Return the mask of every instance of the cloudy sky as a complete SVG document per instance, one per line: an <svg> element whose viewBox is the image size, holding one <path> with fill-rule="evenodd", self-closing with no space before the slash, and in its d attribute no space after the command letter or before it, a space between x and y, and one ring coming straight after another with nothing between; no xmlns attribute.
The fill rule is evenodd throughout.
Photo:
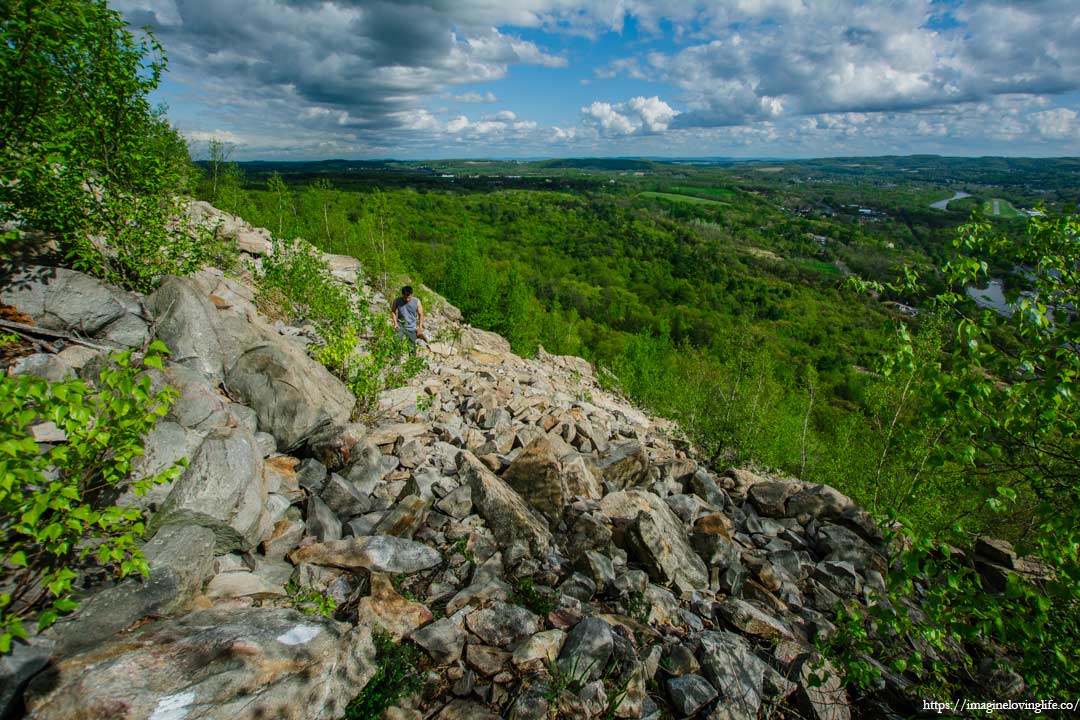
<svg viewBox="0 0 1080 720"><path fill-rule="evenodd" d="M167 51L170 72L157 94L175 124L197 145L214 136L235 144L238 159L510 157L638 155L680 157L786 157L926 153L961 155L1080 156L1080 11L1073 0L443 0L113 0L133 25L150 26Z"/></svg>

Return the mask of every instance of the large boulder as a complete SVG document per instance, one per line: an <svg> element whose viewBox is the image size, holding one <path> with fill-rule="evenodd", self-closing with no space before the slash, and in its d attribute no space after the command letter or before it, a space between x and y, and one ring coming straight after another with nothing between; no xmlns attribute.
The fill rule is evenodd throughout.
<svg viewBox="0 0 1080 720"><path fill-rule="evenodd" d="M517 542L522 542L538 555L543 555L552 543L552 537L547 525L509 485L490 471L470 452L462 452L459 456L459 473L461 481L470 487L474 507L485 520L500 544L507 547Z"/></svg>
<svg viewBox="0 0 1080 720"><path fill-rule="evenodd" d="M610 493L601 502L601 511L610 519L626 526L623 536L628 551L633 553L646 567L655 581L672 584L683 593L708 588L708 571L706 565L690 546L683 524L665 502L653 493L637 489Z"/></svg>
<svg viewBox="0 0 1080 720"><path fill-rule="evenodd" d="M151 530L171 524L195 524L210 528L214 532L218 553L237 548L249 549L258 542L261 522L268 493L262 471L262 455L251 433L243 428L218 428L203 441L157 513L150 519Z"/></svg>
<svg viewBox="0 0 1080 720"><path fill-rule="evenodd" d="M203 431L227 424L229 415L228 410L230 403L204 374L185 365L168 362L161 372L151 371L155 390L165 387L172 387L180 394L170 408L166 418L175 422L184 428Z"/></svg>
<svg viewBox="0 0 1080 720"><path fill-rule="evenodd" d="M344 425L348 421L355 403L355 397L348 388L322 365L310 357L298 345L283 340L255 347L243 353L226 375L226 383L229 389L257 412L260 429L275 436L282 451L295 449L327 427Z"/></svg>
<svg viewBox="0 0 1080 720"><path fill-rule="evenodd" d="M555 522L562 516L564 507L579 495L593 500L602 497L603 491L584 456L576 453L561 454L553 441L547 435L541 435L530 442L523 448L503 474L503 479L534 508Z"/></svg>
<svg viewBox="0 0 1080 720"><path fill-rule="evenodd" d="M53 330L74 331L82 335L94 336L105 327L128 312L118 296L121 292L86 274L68 269L30 265L2 280L3 286L0 290L0 301L14 307L33 318L36 325Z"/></svg>
<svg viewBox="0 0 1080 720"><path fill-rule="evenodd" d="M198 611L179 618L152 623L82 653L64 659L32 681L26 695L28 718L35 720L109 720L120 718L251 720L266 718L305 720L336 720L375 672L374 649L368 627L355 627L288 609L244 608Z"/></svg>
<svg viewBox="0 0 1080 720"><path fill-rule="evenodd" d="M83 602L75 613L47 630L46 635L56 642L59 652L67 654L92 647L145 617L166 615L190 609L205 580L213 573L214 535L209 529L195 525L163 527L142 549L151 571L147 579L133 577L93 595Z"/></svg>
<svg viewBox="0 0 1080 720"><path fill-rule="evenodd" d="M147 301L148 308L156 319L155 336L170 348L172 361L198 371L217 383L223 379L223 356L216 328L216 309L189 278L167 277Z"/></svg>

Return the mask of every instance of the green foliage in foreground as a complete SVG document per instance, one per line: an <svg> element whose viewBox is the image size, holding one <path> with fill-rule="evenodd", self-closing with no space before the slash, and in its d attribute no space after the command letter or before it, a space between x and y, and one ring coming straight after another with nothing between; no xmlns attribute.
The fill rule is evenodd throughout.
<svg viewBox="0 0 1080 720"><path fill-rule="evenodd" d="M950 352L919 374L914 391L923 399L916 419L939 428L930 463L956 462L974 487L988 487L986 506L1018 530L1016 547L1029 574L1010 574L995 587L949 551L946 541L967 547L971 538L959 532L934 534L907 529L899 517L906 548L890 575L890 599L863 613L845 609L836 652L856 682L871 683L880 672L867 658L876 656L897 671L906 671L926 687L957 687L968 669L957 665L955 647L975 648L983 655L999 652L1002 663L1021 673L1031 697L1075 696L1080 687L1080 400L1080 318L1080 219L1069 217L1031 219L1025 236L999 235L983 222L962 227L956 242L962 256L944 268L950 288L932 299L956 320ZM1002 261L1028 270L1033 294L1010 297L1014 310L1007 316L974 308L962 292L967 285L984 281L991 263ZM910 342L902 342L891 368L897 373L911 371L913 354ZM913 635L921 639L922 653L894 638ZM919 291L918 277L911 275L908 290ZM918 609L905 604L903 597L917 598Z"/></svg>
<svg viewBox="0 0 1080 720"><path fill-rule="evenodd" d="M13 638L28 636L23 622L35 616L40 631L77 606L73 593L77 565L90 558L123 577L133 573L148 574L147 564L136 544L144 529L139 510L110 504L112 496L127 485L135 459L143 454L143 439L176 398L175 390L152 391L150 376L142 372L142 366L160 368L167 348L155 341L139 365L134 363L131 350L112 356L93 387L80 380L52 382L30 376L0 377L0 538L0 558L4 564L0 594L0 653L9 651ZM28 426L41 421L52 421L66 436L66 441L52 445L35 442ZM183 462L155 476L140 479L133 485L136 494L144 494L153 484L171 481L181 473Z"/></svg>
<svg viewBox="0 0 1080 720"><path fill-rule="evenodd" d="M181 208L176 194L188 188L194 173L184 140L147 101L166 69L162 49L149 32L135 33L104 0L11 0L0 7L0 221L14 221L16 226L52 234L74 266L131 289L149 291L163 274L186 274L198 268L215 250L209 237L173 220Z"/></svg>
<svg viewBox="0 0 1080 720"><path fill-rule="evenodd" d="M261 304L273 303L274 297L284 297L292 314L303 316L314 324L325 343L316 351L316 357L351 389L358 401L356 413L363 413L373 409L382 390L402 385L422 369L422 359L410 353L406 342L395 334L385 315L372 313L362 294L353 295L349 288L331 274L321 252L305 241L299 240L289 244L276 240L272 255L263 259L263 278L258 299Z"/></svg>
<svg viewBox="0 0 1080 720"><path fill-rule="evenodd" d="M398 700L421 689L424 683L421 665L424 657L422 650L410 641L395 642L386 632L376 631L373 636L376 649L377 672L360 693L347 707L342 720L369 720L378 717Z"/></svg>

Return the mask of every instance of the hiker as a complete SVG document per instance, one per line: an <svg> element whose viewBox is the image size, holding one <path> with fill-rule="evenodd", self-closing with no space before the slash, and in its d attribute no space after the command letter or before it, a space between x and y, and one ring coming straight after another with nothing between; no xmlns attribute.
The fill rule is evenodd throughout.
<svg viewBox="0 0 1080 720"><path fill-rule="evenodd" d="M405 286L401 288L401 295L393 301L391 311L392 320L398 336L408 340L412 353L415 354L417 349L417 336L423 334L423 310L420 300L413 296L413 290L411 286Z"/></svg>

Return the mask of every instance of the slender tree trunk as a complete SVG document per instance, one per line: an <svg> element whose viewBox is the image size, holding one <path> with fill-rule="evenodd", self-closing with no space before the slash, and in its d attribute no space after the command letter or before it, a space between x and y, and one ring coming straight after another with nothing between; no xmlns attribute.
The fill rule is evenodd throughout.
<svg viewBox="0 0 1080 720"><path fill-rule="evenodd" d="M801 444L801 460L800 479L805 479L807 460L807 442L808 426L815 395L815 387L812 378L808 376L807 380L808 384L809 394L807 407L803 422Z"/></svg>

